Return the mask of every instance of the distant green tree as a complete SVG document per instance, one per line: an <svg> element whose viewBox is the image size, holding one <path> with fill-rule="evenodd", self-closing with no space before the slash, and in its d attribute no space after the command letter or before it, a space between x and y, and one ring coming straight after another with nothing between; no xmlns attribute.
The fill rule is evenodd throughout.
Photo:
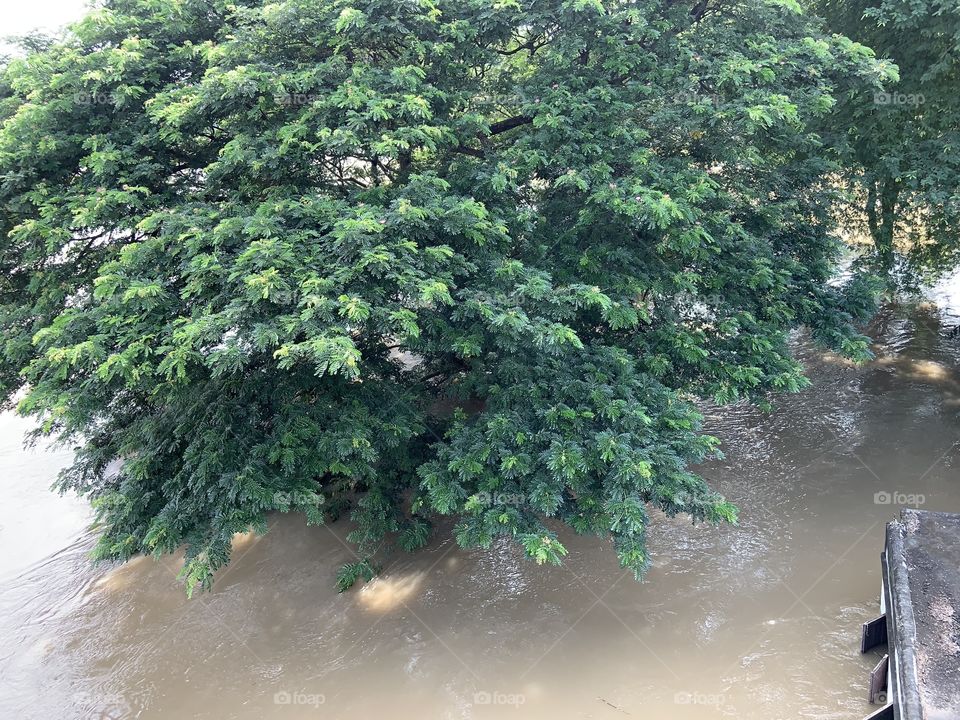
<svg viewBox="0 0 960 720"><path fill-rule="evenodd" d="M872 307L868 283L831 284L839 251L830 212L838 168L811 127L866 77L882 76L869 50L844 38L822 36L793 0L630 1L570 0L291 0L275 3L192 0L111 0L76 26L68 40L9 63L0 76L0 316L4 332L0 378L3 396L42 421L41 431L80 444L76 461L58 482L93 499L102 531L95 557L120 559L188 547L183 576L191 592L228 561L234 532L264 529L270 511L301 511L312 524L349 512L359 559L339 575L341 588L374 572L378 550L424 546L436 515L454 516L461 545L487 547L499 536L513 537L536 562L559 562L566 551L546 519L612 539L621 563L640 577L648 562L645 541L649 507L710 522L735 521L736 509L687 467L717 452L717 440L702 434L695 399L763 401L770 391L796 391L807 384L787 342L790 329L806 325L817 340L856 359L868 356L867 343L851 325Z"/></svg>
<svg viewBox="0 0 960 720"><path fill-rule="evenodd" d="M873 243L872 261L878 268L910 286L919 279L956 266L960 260L960 3L953 0L815 0L814 9L826 18L828 28L871 47L888 64L893 61L898 69L882 92L866 88L842 97L829 125L838 130L849 154L847 178L858 193L852 209L863 217Z"/></svg>

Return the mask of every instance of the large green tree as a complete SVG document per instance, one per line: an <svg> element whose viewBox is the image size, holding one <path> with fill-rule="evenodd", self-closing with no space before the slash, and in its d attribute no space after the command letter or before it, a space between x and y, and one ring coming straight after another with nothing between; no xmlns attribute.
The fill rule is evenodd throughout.
<svg viewBox="0 0 960 720"><path fill-rule="evenodd" d="M817 340L856 358L868 353L852 322L871 308L866 282L831 283L839 250L831 222L835 162L811 126L829 113L838 96L884 75L869 50L842 37L822 36L793 0L288 0L276 3L193 0L110 0L62 41L9 63L0 78L0 238L3 396L43 420L41 431L80 445L59 486L93 498L103 533L95 555L118 559L187 547L184 577L191 590L228 561L234 532L264 528L269 511L300 511L312 523L349 512L360 561L343 571L341 586L372 570L378 550L423 546L437 514L455 516L458 542L486 548L498 536L512 537L538 562L559 562L565 552L551 519L612 539L623 567L643 573L649 507L712 522L735 520L736 510L687 467L717 452L717 441L701 433L696 399L763 401L771 391L800 389L806 382L787 342L790 330L805 325Z"/></svg>
<svg viewBox="0 0 960 720"><path fill-rule="evenodd" d="M829 124L837 136L837 145L847 150L844 177L855 191L848 223L861 219L874 245L867 259L902 286L955 267L960 259L960 3L954 0L815 0L812 4L829 28L870 46L895 69L883 92L867 87L842 96Z"/></svg>

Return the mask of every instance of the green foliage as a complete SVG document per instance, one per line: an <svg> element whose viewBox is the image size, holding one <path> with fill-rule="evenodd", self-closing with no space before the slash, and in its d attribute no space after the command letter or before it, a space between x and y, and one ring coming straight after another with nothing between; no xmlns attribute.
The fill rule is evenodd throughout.
<svg viewBox="0 0 960 720"><path fill-rule="evenodd" d="M352 563L347 563L339 569L337 574L336 585L338 592L343 592L353 586L358 580L362 579L368 581L372 579L378 572L376 567L368 559Z"/></svg>
<svg viewBox="0 0 960 720"><path fill-rule="evenodd" d="M794 3L752 0L718 3L634 2L328 1L108 0L63 42L39 47L0 73L0 292L2 396L43 420L42 432L79 444L76 460L59 484L94 499L102 532L97 557L121 559L187 546L186 586L205 588L229 558L233 533L264 528L268 512L301 512L312 523L349 513L360 558L337 576L340 590L376 571L371 558L394 544L410 551L427 543L433 515L454 515L460 544L484 547L509 537L537 562L559 563L567 551L545 524L549 518L612 540L623 566L642 575L649 507L707 522L735 522L736 510L688 467L717 453L717 441L702 434L696 399L764 401L771 392L799 390L806 382L787 342L790 330L806 325L825 344L858 358L869 353L852 323L871 312L868 284L831 284L839 251L831 216L837 166L814 129L848 89L884 72L862 47L820 33Z"/></svg>
<svg viewBox="0 0 960 720"><path fill-rule="evenodd" d="M875 65L884 86L882 91L866 87L843 95L831 119L828 135L845 153L846 178L855 191L846 223L860 219L874 243L869 259L901 287L910 287L917 281L955 267L960 259L960 40L960 5L953 0L816 0L812 6L825 17L828 27L870 47L883 60Z"/></svg>

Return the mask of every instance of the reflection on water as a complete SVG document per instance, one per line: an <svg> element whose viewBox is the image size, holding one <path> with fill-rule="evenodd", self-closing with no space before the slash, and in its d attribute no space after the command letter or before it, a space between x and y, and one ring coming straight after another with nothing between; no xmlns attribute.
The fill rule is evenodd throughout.
<svg viewBox="0 0 960 720"><path fill-rule="evenodd" d="M394 574L375 578L359 591L358 600L362 606L373 611L381 613L395 610L413 599L422 586L427 576L426 571L417 571L403 574Z"/></svg>
<svg viewBox="0 0 960 720"><path fill-rule="evenodd" d="M5 580L32 566L52 559L62 549L67 547L82 534L90 514L87 504L74 497L60 497L48 491L54 480L58 469L68 463L73 454L71 450L45 445L28 450L24 448L24 436L33 426L31 422L8 413L0 413L0 518L0 544L5 550L0 556L0 582Z"/></svg>
<svg viewBox="0 0 960 720"><path fill-rule="evenodd" d="M783 399L770 415L749 407L707 408L709 430L723 439L727 458L702 469L743 510L739 527L710 528L654 515L650 541L655 560L646 583L638 584L619 570L612 548L596 539L563 536L571 551L564 568L534 566L505 544L484 552L463 552L443 533L420 555L388 557L384 575L358 590L339 595L333 591L337 567L352 558L343 527L307 528L295 517L273 517L266 537L237 536L234 563L221 574L212 592L188 602L175 580L180 558L139 559L115 569L92 568L85 558L93 540L83 528L90 515L81 503L46 492L67 454L25 454L18 446L25 422L8 416L0 417L0 540L3 544L0 628L0 716L34 718L624 718L858 718L866 715L865 678L876 657L858 655L859 625L876 614L883 525L899 511L893 503L909 495L929 509L960 512L960 477L957 472L960 398L959 338L949 336L960 317L960 276L939 289L938 303L889 309L875 321L877 360L862 369L799 344L815 385L810 391Z"/></svg>

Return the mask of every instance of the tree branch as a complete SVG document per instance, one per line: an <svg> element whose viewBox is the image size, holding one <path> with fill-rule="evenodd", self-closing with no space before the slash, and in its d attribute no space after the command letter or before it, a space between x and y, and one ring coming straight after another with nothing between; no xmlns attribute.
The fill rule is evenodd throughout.
<svg viewBox="0 0 960 720"><path fill-rule="evenodd" d="M484 158L485 154L483 150L472 148L466 146L462 144L452 149L453 151L459 153L468 155L479 158Z"/></svg>
<svg viewBox="0 0 960 720"><path fill-rule="evenodd" d="M491 124L490 129L490 136L494 136L520 126L532 123L534 117L525 115L517 115Z"/></svg>
<svg viewBox="0 0 960 720"><path fill-rule="evenodd" d="M516 115L494 123L490 125L490 131L487 137L491 137L508 131L517 127L529 124L533 122L533 117L526 115ZM463 154L482 159L486 157L484 149L472 148L463 144L461 144L456 147L452 148L453 152ZM485 136L483 133L478 133L477 137L482 144Z"/></svg>

